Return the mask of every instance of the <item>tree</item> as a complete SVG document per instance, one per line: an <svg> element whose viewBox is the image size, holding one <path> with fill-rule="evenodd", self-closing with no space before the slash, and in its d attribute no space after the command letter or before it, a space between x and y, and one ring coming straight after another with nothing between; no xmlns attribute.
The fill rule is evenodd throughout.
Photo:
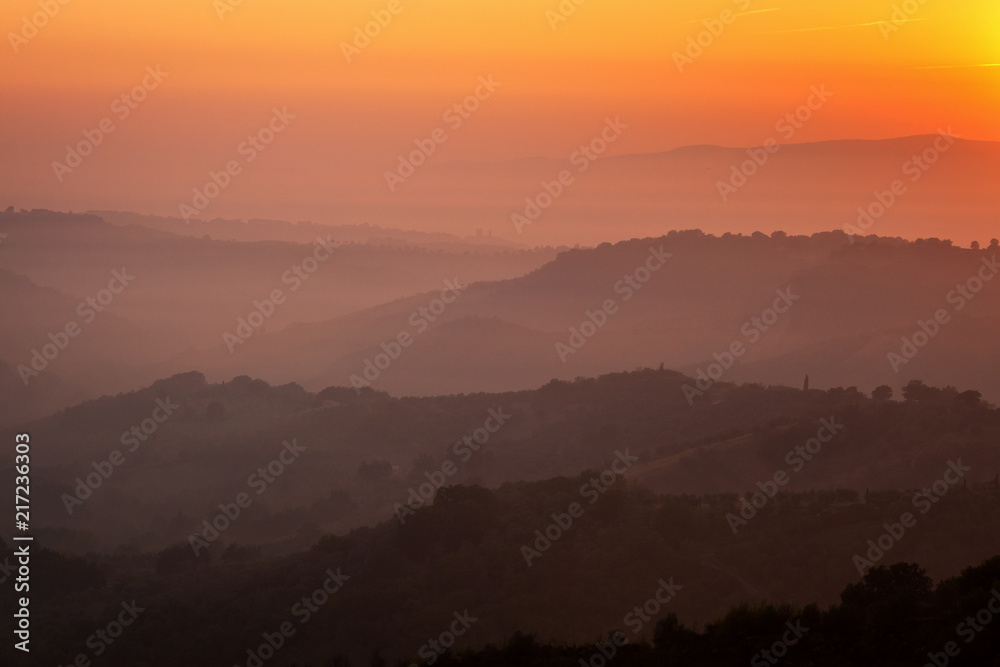
<svg viewBox="0 0 1000 667"><path fill-rule="evenodd" d="M685 627L679 620L675 613L670 613L657 623L654 629L654 645L660 649L671 648L681 651L688 650L697 643L700 638L698 633Z"/></svg>
<svg viewBox="0 0 1000 667"><path fill-rule="evenodd" d="M929 401L939 398L941 394L941 390L933 387L929 387L919 380L911 380L903 389L903 396L908 401Z"/></svg>
<svg viewBox="0 0 1000 667"><path fill-rule="evenodd" d="M980 245L978 241L972 241L971 244L970 248L974 250L978 250L980 249Z"/></svg>
<svg viewBox="0 0 1000 667"><path fill-rule="evenodd" d="M865 575L861 582L848 585L841 594L841 603L846 606L866 607L875 604L884 604L893 598L910 603L929 599L933 588L933 582L922 567L917 564L900 562L889 566L881 565L871 568Z"/></svg>
<svg viewBox="0 0 1000 667"><path fill-rule="evenodd" d="M974 408L980 404L982 396L980 392L973 390L968 390L959 394L957 398L960 403Z"/></svg>
<svg viewBox="0 0 1000 667"><path fill-rule="evenodd" d="M993 238L990 242L989 249L994 250L1000 247L1000 242L997 238Z"/></svg>
<svg viewBox="0 0 1000 667"><path fill-rule="evenodd" d="M893 395L893 389L887 385L880 385L873 390L872 395L872 399L879 401L887 401L892 399Z"/></svg>

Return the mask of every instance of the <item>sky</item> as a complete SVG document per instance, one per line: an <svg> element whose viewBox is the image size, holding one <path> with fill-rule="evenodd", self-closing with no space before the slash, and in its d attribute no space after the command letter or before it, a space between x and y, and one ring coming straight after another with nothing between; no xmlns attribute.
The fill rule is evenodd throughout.
<svg viewBox="0 0 1000 667"><path fill-rule="evenodd" d="M384 194L386 167L439 126L449 133L427 162L492 161L568 155L608 117L628 118L630 129L608 154L649 153L695 144L754 146L773 134L774 121L804 102L812 85L828 85L837 99L794 135L795 142L851 138L877 139L935 132L944 125L960 128L962 137L998 141L1000 4L986 1L776 0L609 1L605 0L420 0L323 2L244 0L145 0L139 4L97 0L7 0L0 11L6 45L0 46L0 198L20 208L115 208L174 215L195 188L234 159L245 173L213 203L213 214L244 216L331 212L354 193ZM270 122L276 108L295 118L249 164L239 147ZM457 128L447 128L443 114L475 92L482 76L499 84ZM87 131L102 142L71 171L57 167ZM150 79L147 68L164 73L124 114L120 98ZM114 124L112 133L99 132L104 118ZM357 38L367 25L374 37Z"/></svg>

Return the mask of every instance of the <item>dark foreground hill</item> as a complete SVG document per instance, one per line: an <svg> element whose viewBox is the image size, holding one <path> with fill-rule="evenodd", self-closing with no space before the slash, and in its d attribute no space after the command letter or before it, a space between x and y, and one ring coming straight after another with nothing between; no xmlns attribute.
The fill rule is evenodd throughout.
<svg viewBox="0 0 1000 667"><path fill-rule="evenodd" d="M970 634L968 616L976 618L1000 583L1000 563L996 559L933 588L915 567L876 568L901 562L919 563L936 580L957 576L963 568L1000 552L1000 489L955 484L923 514L915 491L871 494L866 499L850 492L777 494L734 535L725 516L740 510L736 496L658 496L593 471L578 477L505 485L494 492L473 486L446 486L432 505L376 527L319 539L309 551L269 558L251 545L212 545L195 556L187 542L154 555L123 550L113 555L74 558L36 549L32 605L36 658L49 664L70 664L80 653L105 665L261 665L290 666L430 664L440 646L459 651L506 644L462 657L461 665L572 665L596 655L618 631L630 644L615 665L738 665L787 638L797 639L785 665L919 665L927 652L945 651L949 641L961 646L962 665L992 666L1000 635L1000 615L978 617L981 630ZM787 622L809 629L804 637L786 634ZM578 648L545 648L516 633L535 635L537 643ZM123 629L112 625L123 616L130 623Z"/></svg>
<svg viewBox="0 0 1000 667"><path fill-rule="evenodd" d="M533 391L398 399L381 393L332 387L314 395L295 385L276 387L243 376L223 384L209 384L198 372L175 376L136 392L91 401L18 429L30 433L33 444L34 525L56 546L75 551L156 550L184 538L240 493L249 493L255 502L222 541L267 544L276 552L304 548L323 532L343 532L392 517L400 505L428 497L442 484L477 484L494 489L508 482L540 480L605 468L627 451L627 479L662 493L746 493L782 480L781 490L922 488L940 478L951 462L962 461L968 483L993 482L1000 468L1000 411L983 402L976 392L932 388L913 382L898 399L872 398L853 388L822 391L719 383L689 405L684 389L695 381L673 371L648 369L568 382L553 381ZM13 471L7 467L3 484L13 481Z"/></svg>

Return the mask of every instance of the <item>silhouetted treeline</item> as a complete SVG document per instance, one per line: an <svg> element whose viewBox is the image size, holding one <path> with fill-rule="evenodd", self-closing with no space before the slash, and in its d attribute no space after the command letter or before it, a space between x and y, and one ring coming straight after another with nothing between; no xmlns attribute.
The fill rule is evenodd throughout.
<svg viewBox="0 0 1000 667"><path fill-rule="evenodd" d="M937 480L949 461L960 458L969 466L968 483L992 482L1000 468L1000 412L971 392L912 383L892 399L873 399L853 386L824 391L718 383L691 406L681 388L692 379L670 370L646 369L567 382L552 381L532 391L399 399L380 392L333 386L315 395L294 384L275 386L243 376L224 383L208 383L200 373L177 375L135 392L90 401L25 427L37 442L46 443L33 460L41 534L54 547L72 551L159 550L185 537L223 504L247 489L247 477L276 456L284 441L294 438L306 451L226 533L222 542L269 544L286 552L307 548L322 533L338 533L387 520L431 479L448 484L478 484L492 489L506 482L547 479L605 467L621 450L639 458L627 476L658 492L670 494L744 493L781 470L790 474L786 490L851 488L857 491L925 486ZM150 418L160 399L180 406L136 447L123 445L121 435ZM71 499L87 494L80 484L116 449L126 460L80 504ZM787 453L803 446L831 419L844 428L809 461ZM482 431L492 411L510 415L494 433ZM175 479L197 483L162 483L165 470ZM478 432L483 443L464 443ZM0 478L0 486L14 480L9 474Z"/></svg>
<svg viewBox="0 0 1000 667"><path fill-rule="evenodd" d="M810 632L789 656L820 656L848 645L844 637L856 632L860 653L845 662L804 661L796 664L902 664L952 633L963 612L987 602L984 592L996 585L997 563L926 595L920 578L908 573L898 595L869 574L864 587L849 587L863 580L855 563L905 511L918 515L917 523L873 561L874 567L914 562L939 581L1000 552L1000 491L983 485L954 486L924 515L913 504L919 490L871 492L866 499L853 491L778 493L734 536L725 516L741 506L738 494L662 497L617 478L592 504L588 498L601 469L575 477L505 484L495 491L473 486L446 486L431 505L373 527L319 538L309 550L277 557L252 545L216 542L196 558L186 541L157 553L128 551L78 558L42 550L32 577L44 591L32 599L38 660L65 665L86 648L88 637L114 619L123 604L134 600L145 612L100 659L104 665L246 664L247 652L287 621L297 630L268 665L325 667L335 657L366 666L376 651L387 662L424 663L421 649L448 629L458 613L478 619L455 643L453 651L504 645L517 632L581 648L536 647L520 638L521 664L561 664L574 656L588 657L615 632L625 632L630 646L620 658L624 664L701 664L735 664L780 640L785 620L802 617ZM302 624L295 605L321 587L332 571L350 579ZM680 588L637 629L634 610L663 592L665 583ZM487 650L466 664L504 664ZM844 605L839 611L819 613L843 594ZM582 507L568 527L566 517L573 502ZM865 662L870 655L898 656L892 660ZM986 635L974 650L995 645ZM888 627L900 636L889 642ZM644 642L659 648L633 648Z"/></svg>
<svg viewBox="0 0 1000 667"><path fill-rule="evenodd" d="M610 664L634 667L733 667L749 664L755 667L777 664L816 667L842 667L847 665L912 666L916 665L990 667L1000 664L1000 556L935 585L918 565L902 563L874 568L858 583L845 587L838 603L824 610L813 604L800 609L769 604L734 608L721 620L710 623L700 632L687 628L672 613L656 623L654 642L624 643L626 632L611 633L602 641L582 646L546 645L532 635L517 634L505 643L478 650L446 655L435 663L443 667L573 667Z"/></svg>

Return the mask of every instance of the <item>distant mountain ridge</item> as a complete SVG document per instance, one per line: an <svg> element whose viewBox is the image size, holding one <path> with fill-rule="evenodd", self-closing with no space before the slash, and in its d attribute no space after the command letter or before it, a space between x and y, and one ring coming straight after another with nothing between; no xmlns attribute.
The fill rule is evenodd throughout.
<svg viewBox="0 0 1000 667"><path fill-rule="evenodd" d="M815 386L858 386L867 390L884 383L899 388L914 377L945 385L979 386L990 400L1000 399L1000 383L990 369L1000 353L992 341L1000 326L1000 282L989 283L957 310L955 285L974 279L1000 254L995 247L976 251L933 240L916 243L873 237L852 243L843 232L806 237L728 235L718 238L691 231L567 252L522 278L472 285L370 383L374 388L412 395L522 389L556 378L566 379L661 363L693 374L705 371L736 342L746 349L726 367L723 379L799 386L808 372ZM275 382L297 381L312 389L332 384L349 385L400 333L411 333L410 316L435 298L429 292L329 321L298 325L254 339L238 353L213 365L220 357L206 354L198 365L217 378L245 369ZM627 301L614 287L642 265L653 246L673 253L667 264ZM913 358L891 364L890 353L899 356L920 325L944 307L950 318ZM608 298L618 299L615 312L569 355L557 354L557 344L566 345ZM788 312L765 324L769 309L781 289L796 297Z"/></svg>
<svg viewBox="0 0 1000 667"><path fill-rule="evenodd" d="M951 138L945 152L929 153L928 169L904 174L905 164L933 149L941 134L878 140L849 139L804 143L778 143L772 152L761 153L766 136L755 147L683 146L664 152L601 156L581 173L566 157L536 158L490 163L447 163L430 166L416 176L420 188L403 189L385 203L385 218L374 212L366 219L374 223L396 216L424 224L424 210L434 209L439 229L458 228L459 222L434 204L450 194L459 204L466 225L487 227L518 241L528 243L592 244L658 235L663 228L698 228L712 234L784 231L802 235L856 224L859 207L867 207L898 179L907 189L867 233L908 238L949 236L964 246L977 237L983 243L994 233L997 202L992 176L1000 172L1000 143ZM544 182L551 182L565 169L575 180L527 227L517 229L510 219L544 192ZM735 192L723 188L754 154L758 158L743 169L749 174Z"/></svg>
<svg viewBox="0 0 1000 667"><path fill-rule="evenodd" d="M276 290L284 290L284 302L269 311L265 328L272 331L298 321L325 320L433 287L445 279L488 280L525 274L556 255L554 247L528 250L445 241L437 250L412 242L352 243L340 240L323 226L300 228L306 241L227 241L183 236L135 224L110 224L99 216L38 210L0 212L0 232L7 235L0 249L0 303L8 320L0 337L0 359L14 370L24 365L72 320L79 319L76 305L104 291L114 272L125 270L136 279L106 304L99 318L41 371L56 376L56 382L78 388L77 398L130 389L189 366L183 358L193 350L213 346L259 305L269 300ZM32 409L33 394L16 395L18 385L3 383L2 399L33 417L66 403L47 401ZM320 263L313 258L316 240L337 244L336 257Z"/></svg>
<svg viewBox="0 0 1000 667"><path fill-rule="evenodd" d="M123 226L133 225L164 231L182 236L207 237L217 240L256 241L279 241L309 243L316 238L331 234L341 242L393 246L405 245L435 250L466 251L485 253L501 252L505 250L526 248L525 244L517 244L489 234L465 237L444 233L423 232L358 224L327 224L304 221L296 222L256 219L246 221L219 219L186 221L180 218L149 215L117 211L93 211L89 212L114 225Z"/></svg>
<svg viewBox="0 0 1000 667"><path fill-rule="evenodd" d="M327 386L370 386L399 395L429 395L526 389L550 381L665 364L711 384L710 371L724 381L752 381L799 387L808 373L816 387L855 386L867 391L883 383L898 388L915 377L939 385L978 386L988 400L1000 400L1000 382L990 370L1000 359L994 340L1000 329L1000 282L983 281L973 298L950 299L957 286L988 272L999 245L967 250L936 239L913 242L875 236L852 238L840 231L803 236L726 234L718 237L695 230L571 250L496 251L479 254L344 243L296 292L281 278L313 252L313 245L272 241L240 242L183 237L135 225L115 226L96 217L39 212L0 214L0 230L10 234L0 255L0 268L67 296L43 308L43 297L18 297L9 302L16 319L0 357L14 370L73 316L72 305L100 291L113 270L126 269L138 277L108 308L104 324L119 322L108 335L89 335L44 371L93 394L123 390L187 368L201 368L213 382L248 373L274 383L296 382L315 392ZM111 384L95 385L85 368L110 362L121 367ZM947 319L926 342L920 326L944 307ZM469 285L449 304L440 299L447 280ZM768 312L781 292L795 295L788 313ZM655 272L647 268L657 252L669 256ZM275 288L285 290L282 304L267 305ZM14 296L27 283L14 279L6 292ZM238 345L223 339L240 331ZM916 333L920 350L907 348Z"/></svg>

